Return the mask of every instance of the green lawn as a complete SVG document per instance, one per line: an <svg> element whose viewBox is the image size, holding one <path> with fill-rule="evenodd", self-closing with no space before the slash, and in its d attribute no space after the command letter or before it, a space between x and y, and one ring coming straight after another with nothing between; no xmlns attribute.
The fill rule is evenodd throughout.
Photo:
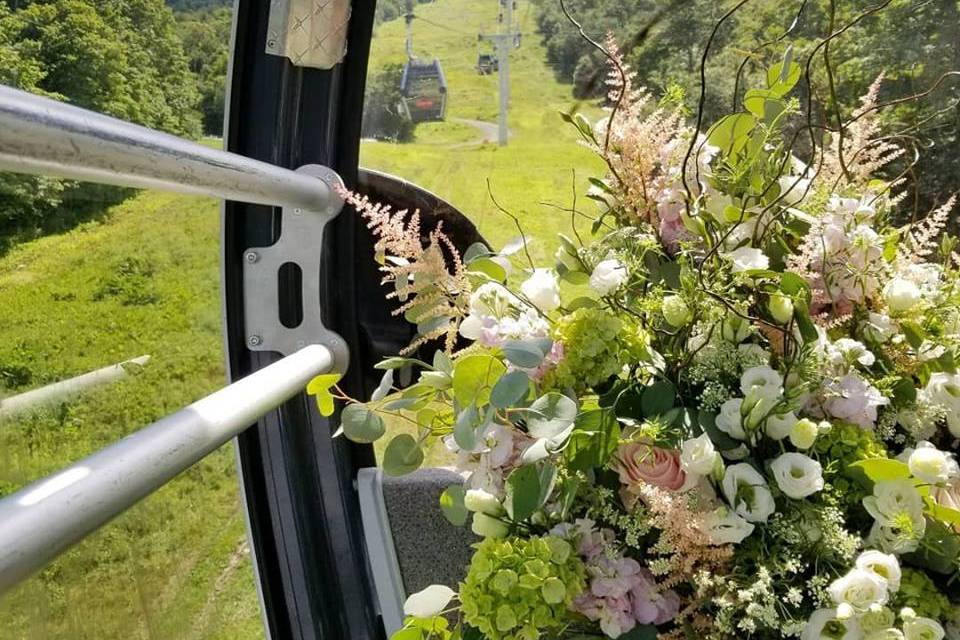
<svg viewBox="0 0 960 640"><path fill-rule="evenodd" d="M0 425L0 492L12 490L84 456L224 385L219 296L218 204L208 199L145 192L112 210L104 222L88 223L70 232L21 245L0 260L0 374L11 392L35 387L142 354L154 357L139 374L50 411ZM253 638L263 636L238 497L232 448L225 447L61 558L40 575L0 601L0 639Z"/></svg>
<svg viewBox="0 0 960 640"><path fill-rule="evenodd" d="M144 192L109 211L101 221L84 224L70 232L25 243L0 258L0 393L15 393L147 353L154 358L138 375L52 410L0 425L0 494L7 493L84 456L218 388L224 381L219 294L218 208L214 200ZM77 547L0 602L0 638L42 640L137 638L164 639L258 638L263 635L239 502L232 451L226 447ZM417 48L421 55L441 56L450 85L449 122L420 126L413 144L364 143L363 164L403 176L445 197L477 222L488 239L498 244L518 235L511 222L495 210L486 191L488 177L497 200L520 217L529 236L548 240L533 246L535 257L543 259L553 233L568 228L569 216L540 205L543 200L570 205L573 169L581 179L600 170L597 161L574 141L573 133L556 114L571 107L568 88L554 81L536 37L530 3L522 1L518 15L525 38L513 58L512 140L507 148L475 142L481 134L454 118L496 121L496 78L479 76L473 69L477 54L475 32L495 28L493 5L483 6L469 0L440 0L417 6L418 14L448 29L417 22ZM397 22L379 27L371 68L403 58L403 25Z"/></svg>
<svg viewBox="0 0 960 640"><path fill-rule="evenodd" d="M440 58L449 87L447 122L420 124L415 143L401 144L366 141L362 147L362 165L399 175L444 197L476 222L487 239L499 245L518 235L511 221L496 210L487 193L487 178L497 202L522 218L525 233L548 241L535 244L534 258L539 260L557 232L569 230L569 216L539 203L548 201L569 207L572 200L572 173L576 170L581 196L586 176L603 173L599 161L576 141L575 131L557 115L577 107L570 98L570 87L556 82L535 30L535 9L529 1L520 2L516 14L523 43L511 56L511 109L509 123L512 136L507 147L468 141L480 139L479 131L458 122L458 118L496 122L498 112L497 75L479 76L474 67L478 54L476 34L496 30L496 5L458 0L442 0L416 6L416 14L425 20L414 22L414 49L421 58ZM405 24L398 20L380 26L372 47L371 74L384 64L404 61ZM586 107L588 117L599 117L595 107Z"/></svg>

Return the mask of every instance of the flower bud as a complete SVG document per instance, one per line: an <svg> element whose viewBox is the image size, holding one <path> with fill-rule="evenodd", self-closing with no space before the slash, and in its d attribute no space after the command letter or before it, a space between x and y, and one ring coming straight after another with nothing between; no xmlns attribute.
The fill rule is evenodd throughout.
<svg viewBox="0 0 960 640"><path fill-rule="evenodd" d="M482 513L493 516L498 516L503 514L503 508L499 500L493 495L481 489L473 489L466 492L464 499L464 505L470 512Z"/></svg>
<svg viewBox="0 0 960 640"><path fill-rule="evenodd" d="M819 425L811 420L804 418L796 422L791 429L789 437L792 444L799 449L804 450L811 448L815 442L819 431Z"/></svg>
<svg viewBox="0 0 960 640"><path fill-rule="evenodd" d="M792 319L794 311L794 306L791 298L781 293L772 293L768 303L768 308L771 315L778 323L786 325Z"/></svg>
<svg viewBox="0 0 960 640"><path fill-rule="evenodd" d="M505 538L509 532L509 528L507 524L498 519L481 512L476 512L473 517L471 530L477 535L484 538Z"/></svg>
<svg viewBox="0 0 960 640"><path fill-rule="evenodd" d="M678 329L687 325L692 320L692 314L688 306L681 296L675 295L671 295L663 299L662 304L662 312L667 323L673 327Z"/></svg>

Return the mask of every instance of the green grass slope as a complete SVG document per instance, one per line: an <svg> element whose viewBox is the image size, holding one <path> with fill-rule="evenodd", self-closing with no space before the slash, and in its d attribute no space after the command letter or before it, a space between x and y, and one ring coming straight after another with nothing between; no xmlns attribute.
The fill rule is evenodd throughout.
<svg viewBox="0 0 960 640"><path fill-rule="evenodd" d="M10 394L144 354L154 357L138 374L59 407L0 425L0 493L8 492L86 455L224 385L219 296L218 205L213 200L145 192L110 211L104 222L89 223L68 233L23 244L0 260L0 379ZM239 503L232 450L225 447L71 551L0 602L0 639L255 638L263 635Z"/></svg>
<svg viewBox="0 0 960 640"><path fill-rule="evenodd" d="M520 0L515 16L523 36L521 45L511 55L511 79L510 144L503 149L494 143L480 143L481 132L457 120L464 119L498 122L498 80L496 74L481 77L475 69L478 52L477 34L495 32L497 3L466 0L440 0L415 6L416 15L423 19L414 22L414 49L419 58L440 58L449 86L447 122L419 124L416 142L407 144L365 141L362 147L362 165L397 174L442 196L474 220L488 239L498 245L518 235L511 221L496 210L487 192L487 178L497 202L522 218L525 232L534 237L553 238L556 232L569 229L569 216L539 204L545 200L569 207L572 200L572 172L576 170L581 194L585 177L601 173L599 161L587 150L577 144L574 130L560 120L559 112L573 109L569 86L556 83L535 29L535 8L529 0ZM385 64L405 61L405 26L400 19L379 26L372 48L370 67L372 73ZM534 251L543 250L548 243L540 242ZM591 108L588 116L596 117L599 112Z"/></svg>

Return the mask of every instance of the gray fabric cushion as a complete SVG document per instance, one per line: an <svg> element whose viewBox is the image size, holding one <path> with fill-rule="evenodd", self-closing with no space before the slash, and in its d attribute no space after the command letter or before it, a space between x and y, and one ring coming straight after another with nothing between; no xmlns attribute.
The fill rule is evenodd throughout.
<svg viewBox="0 0 960 640"><path fill-rule="evenodd" d="M398 478L383 475L383 495L406 594L412 594L434 584L445 584L456 590L458 582L464 578L473 551L470 545L480 540L466 527L456 527L446 520L439 508L439 496L450 484L462 484L462 478L454 472L444 469L426 469Z"/></svg>

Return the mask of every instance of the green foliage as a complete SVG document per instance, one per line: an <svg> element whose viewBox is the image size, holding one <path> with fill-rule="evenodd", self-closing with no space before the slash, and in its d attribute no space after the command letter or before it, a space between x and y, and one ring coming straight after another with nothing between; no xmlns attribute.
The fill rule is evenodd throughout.
<svg viewBox="0 0 960 640"><path fill-rule="evenodd" d="M175 11L182 12L210 9L230 8L233 4L233 0L166 0L166 5Z"/></svg>
<svg viewBox="0 0 960 640"><path fill-rule="evenodd" d="M183 41L184 50L187 54L189 70L195 74L200 97L199 107L202 118L202 125L204 133L215 136L222 136L225 113L225 91L229 52L230 33L232 25L232 11L226 7L218 9L181 14L177 16L177 30Z"/></svg>
<svg viewBox="0 0 960 640"><path fill-rule="evenodd" d="M504 640L535 639L561 628L570 622L569 603L585 588L585 566L567 541L548 536L528 538L487 539L477 545L467 576L461 585L460 595L465 623L477 628L488 640Z"/></svg>
<svg viewBox="0 0 960 640"><path fill-rule="evenodd" d="M898 609L905 607L910 607L920 616L928 617L936 620L947 618L951 610L951 604L947 598L925 572L910 568L904 568L902 573L901 586L894 599L894 606Z"/></svg>
<svg viewBox="0 0 960 640"><path fill-rule="evenodd" d="M564 353L564 357L550 375L554 377L557 388L579 389L596 386L605 381L621 370L621 334L624 330L623 322L617 317L603 310L582 308L559 320L555 329L557 339L567 344L576 344L579 348Z"/></svg>

